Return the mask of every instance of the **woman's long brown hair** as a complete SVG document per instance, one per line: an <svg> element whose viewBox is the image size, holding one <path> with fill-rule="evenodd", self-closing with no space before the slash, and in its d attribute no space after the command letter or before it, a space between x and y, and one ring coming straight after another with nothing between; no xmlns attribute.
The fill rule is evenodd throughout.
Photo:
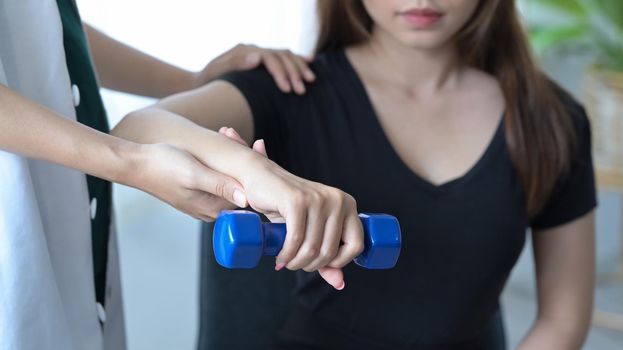
<svg viewBox="0 0 623 350"><path fill-rule="evenodd" d="M569 168L575 139L573 123L553 85L539 69L534 61L513 0L481 0L472 18L457 34L455 38L462 58L465 64L489 73L497 78L502 88L506 103L505 128L508 149L524 188L527 214L532 218L544 206L553 190L560 175ZM319 33L315 53L339 49L362 43L368 40L374 24L360 0L318 0Z"/></svg>

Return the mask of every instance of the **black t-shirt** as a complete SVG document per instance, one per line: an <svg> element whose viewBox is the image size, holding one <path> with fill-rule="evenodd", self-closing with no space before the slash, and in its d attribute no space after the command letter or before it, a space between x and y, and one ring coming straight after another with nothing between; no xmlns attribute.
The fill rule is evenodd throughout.
<svg viewBox="0 0 623 350"><path fill-rule="evenodd" d="M498 310L498 299L510 272L523 248L527 227L544 228L559 225L579 217L595 207L596 201L590 146L590 126L583 109L569 97L564 98L577 126L579 148L569 174L560 179L557 189L547 205L531 223L526 213L523 188L508 153L502 121L485 152L473 167L463 176L438 186L430 183L411 171L394 150L382 129L364 87L342 50L319 55L311 66L318 77L303 96L281 93L265 69L229 74L221 78L237 87L248 101L253 114L255 137L265 139L269 157L294 174L342 189L356 198L359 211L387 213L398 217L402 230L402 251L396 267L390 270L367 270L351 264L344 269L348 288L338 292L324 282L317 273L299 273L296 291L298 315L293 322L304 322L306 327L287 326L284 335L310 344L323 345L321 328L362 343L397 348L418 344L449 344L477 338L483 334L488 321ZM336 347L334 339L326 347Z"/></svg>

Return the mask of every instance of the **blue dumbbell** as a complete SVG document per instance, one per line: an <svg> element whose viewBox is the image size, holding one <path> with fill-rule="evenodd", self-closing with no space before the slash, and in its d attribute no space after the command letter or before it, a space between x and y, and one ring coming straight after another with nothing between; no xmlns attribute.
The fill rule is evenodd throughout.
<svg viewBox="0 0 623 350"><path fill-rule="evenodd" d="M214 252L217 262L223 267L235 269L253 268L257 266L262 256L277 256L284 243L286 234L286 225L282 223L263 223L258 214L249 211L239 210L229 210L221 212L215 223L213 237L213 244ZM395 217L384 214L359 214L364 230L365 247L363 253L354 260L356 264L369 269L389 269L394 267L399 256L401 244L401 233L398 221Z"/></svg>

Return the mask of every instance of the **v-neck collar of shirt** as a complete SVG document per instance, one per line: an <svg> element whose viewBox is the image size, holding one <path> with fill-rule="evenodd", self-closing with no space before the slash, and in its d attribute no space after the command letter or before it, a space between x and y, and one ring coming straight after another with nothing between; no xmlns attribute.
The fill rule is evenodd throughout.
<svg viewBox="0 0 623 350"><path fill-rule="evenodd" d="M367 90L359 74L351 63L344 50L338 50L336 53L338 59L343 61L342 64L347 70L346 74L351 82L351 86L355 88L355 93L360 96L363 117L367 119L364 121L370 123L374 132L374 138L373 143L380 147L384 148L386 152L390 157L389 161L395 165L395 169L412 182L424 190L433 195L441 195L463 186L483 171L485 167L498 152L504 148L504 115L502 115L496 129L487 146L476 162L463 174L440 184L435 184L420 175L409 167L396 151L391 143L380 122Z"/></svg>

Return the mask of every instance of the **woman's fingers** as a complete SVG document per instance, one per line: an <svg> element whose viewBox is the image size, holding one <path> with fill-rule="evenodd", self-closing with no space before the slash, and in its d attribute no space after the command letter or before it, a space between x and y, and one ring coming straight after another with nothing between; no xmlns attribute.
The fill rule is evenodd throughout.
<svg viewBox="0 0 623 350"><path fill-rule="evenodd" d="M323 214L318 202L311 202L308 211L306 225L303 242L295 255L286 265L287 269L294 270L301 269L308 265L317 258L322 244L324 232L325 220L325 215Z"/></svg>
<svg viewBox="0 0 623 350"><path fill-rule="evenodd" d="M283 218L286 220L286 230L287 232L284 244L276 259L276 264L275 269L279 270L288 264L296 255L304 239L307 222L307 217L305 208L301 205L301 200L300 203L294 203L286 213Z"/></svg>
<svg viewBox="0 0 623 350"><path fill-rule="evenodd" d="M243 145L248 147L248 145L242 138L235 130L235 129L227 127L221 127L219 130L219 134L220 134L224 135L233 140Z"/></svg>
<svg viewBox="0 0 623 350"><path fill-rule="evenodd" d="M318 270L319 273L322 278L333 287L338 290L343 290L345 287L345 283L342 269L329 267L325 267Z"/></svg>
<svg viewBox="0 0 623 350"><path fill-rule="evenodd" d="M219 129L219 133L224 135L233 140L243 145L248 146L248 145L237 132L235 129L227 127L222 127ZM264 141L263 139L259 139L254 142L252 149L263 156L267 157L267 154Z"/></svg>
<svg viewBox="0 0 623 350"><path fill-rule="evenodd" d="M343 225L344 219L340 203L335 203L339 207L335 210L330 211L334 214L329 216L325 226L324 235L318 255L313 261L303 268L306 271L315 271L331 262L337 254L342 236Z"/></svg>
<svg viewBox="0 0 623 350"><path fill-rule="evenodd" d="M347 216L344 222L341 244L335 257L327 266L338 268L342 268L362 253L364 249L363 230L361 222L359 218L356 214L352 214Z"/></svg>
<svg viewBox="0 0 623 350"><path fill-rule="evenodd" d="M255 141L252 148L258 153L266 157L267 157L267 154L264 140L262 139L260 139Z"/></svg>

